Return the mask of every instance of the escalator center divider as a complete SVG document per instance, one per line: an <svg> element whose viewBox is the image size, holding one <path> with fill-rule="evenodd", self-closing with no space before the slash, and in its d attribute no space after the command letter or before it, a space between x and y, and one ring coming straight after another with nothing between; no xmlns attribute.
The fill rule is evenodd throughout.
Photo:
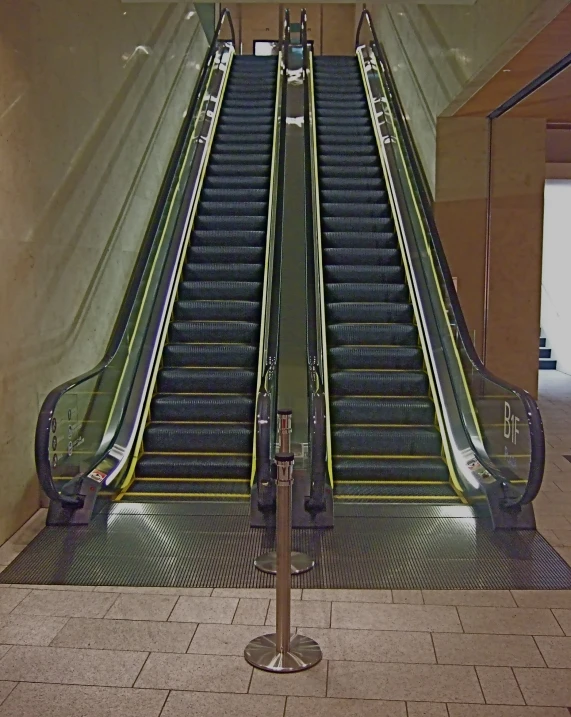
<svg viewBox="0 0 571 717"><path fill-rule="evenodd" d="M443 455L443 445L413 306L359 66L356 57L315 57L314 74L324 284L334 482L336 500L449 503L462 501L451 485L450 471Z"/></svg>
<svg viewBox="0 0 571 717"><path fill-rule="evenodd" d="M232 61L176 299L150 406L150 416L143 435L143 448L129 486L123 489L119 498L138 501L156 499L247 500L249 496L267 234L277 75L278 69L276 57L236 56Z"/></svg>

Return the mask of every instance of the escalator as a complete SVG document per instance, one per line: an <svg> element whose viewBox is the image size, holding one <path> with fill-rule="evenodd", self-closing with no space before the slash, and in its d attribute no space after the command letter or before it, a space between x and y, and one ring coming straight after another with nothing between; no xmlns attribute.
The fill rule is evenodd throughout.
<svg viewBox="0 0 571 717"><path fill-rule="evenodd" d="M363 9L357 28L354 56L313 56L313 45L307 38L307 16L303 12L301 26L306 90L305 104L308 297L307 305L311 488L304 507L314 517L323 512L333 524L332 496L344 515L372 515L371 510L384 511L383 515L432 515L449 505L451 514L485 515L495 528L534 528L533 501L541 487L545 454L543 427L537 404L526 392L491 374L475 351L434 219L432 200L422 165L386 54L376 34L370 13ZM377 505L362 512L361 503ZM513 425L523 429L516 436Z"/></svg>
<svg viewBox="0 0 571 717"><path fill-rule="evenodd" d="M101 361L92 369L52 390L43 403L36 427L36 465L41 486L50 500L48 525L87 524L101 497L117 501L249 501L259 497L261 485L268 487L274 443L278 361L281 242L281 189L283 182L286 73L289 26L286 18L283 41L274 57L237 56L234 26L228 8L221 14L190 99L108 347ZM266 490L264 509L273 510L272 490Z"/></svg>
<svg viewBox="0 0 571 717"><path fill-rule="evenodd" d="M444 455L442 438L408 284L357 58L347 57L317 57L314 62L315 98L326 321L333 463L336 499L403 500L461 502L450 480L450 472Z"/></svg>
<svg viewBox="0 0 571 717"><path fill-rule="evenodd" d="M277 58L239 56L233 61L181 280L143 439L142 453L137 462L133 479L122 491L122 497L137 500L148 498L179 499L249 499L264 274L276 92Z"/></svg>

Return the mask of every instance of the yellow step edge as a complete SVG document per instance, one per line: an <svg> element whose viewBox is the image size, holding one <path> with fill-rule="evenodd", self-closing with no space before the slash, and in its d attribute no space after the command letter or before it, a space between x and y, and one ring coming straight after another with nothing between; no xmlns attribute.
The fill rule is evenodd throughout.
<svg viewBox="0 0 571 717"><path fill-rule="evenodd" d="M237 457L250 456L253 454L249 453L238 453L206 452L186 452L164 451L145 451L142 455L177 456L183 456L187 455L192 456L225 456L229 457L233 456Z"/></svg>
<svg viewBox="0 0 571 717"><path fill-rule="evenodd" d="M346 459L366 459L379 460L383 459L402 460L422 460L438 458L443 458L439 455L415 455L411 456L405 455L386 455L384 454L368 455L337 454L339 455L333 455L333 459L335 460L343 458Z"/></svg>
<svg viewBox="0 0 571 717"><path fill-rule="evenodd" d="M180 493L158 492L146 492L128 491L122 496L133 497L133 496L150 498L154 497L173 498L189 498L198 499L200 498L231 499L250 500L250 494L203 493Z"/></svg>
<svg viewBox="0 0 571 717"><path fill-rule="evenodd" d="M342 495L334 494L334 500L364 500L369 501L373 500L378 501L390 501L394 502L403 501L452 501L460 503L462 502L458 495L451 496L378 496L370 495L364 496Z"/></svg>
<svg viewBox="0 0 571 717"><path fill-rule="evenodd" d="M336 428L349 427L354 427L365 428L369 427L380 428L404 428L408 429L427 428L433 428L436 426L433 424L392 424L370 423L364 423L360 424L356 423L341 423L337 422L334 424Z"/></svg>
<svg viewBox="0 0 571 717"><path fill-rule="evenodd" d="M434 485L444 486L449 485L449 481L424 481L420 480L416 481L393 481L389 480L383 481L382 480L376 481L364 481L360 480L350 481L341 481L337 480L334 485L368 485L391 486L436 486Z"/></svg>
<svg viewBox="0 0 571 717"><path fill-rule="evenodd" d="M193 483L215 482L226 483L240 483L249 484L249 478L187 478L149 477L139 477L135 476L135 482L170 482Z"/></svg>
<svg viewBox="0 0 571 717"><path fill-rule="evenodd" d="M149 422L152 424L173 424L196 425L212 425L216 426L229 425L246 425L251 426L253 423L253 421L184 421L177 421L157 419L153 419Z"/></svg>

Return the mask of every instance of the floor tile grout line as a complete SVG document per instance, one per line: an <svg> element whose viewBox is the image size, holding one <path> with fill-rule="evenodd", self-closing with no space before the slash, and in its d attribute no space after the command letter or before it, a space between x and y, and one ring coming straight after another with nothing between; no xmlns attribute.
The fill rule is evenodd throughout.
<svg viewBox="0 0 571 717"><path fill-rule="evenodd" d="M486 698L480 678L478 671L474 665L472 668L476 677L481 694L483 700L483 704L488 704L486 700Z"/></svg>
<svg viewBox="0 0 571 717"><path fill-rule="evenodd" d="M136 683L141 675L142 672L150 657L152 653L149 650L145 659L136 677L131 686L131 689L135 688Z"/></svg>
<svg viewBox="0 0 571 717"><path fill-rule="evenodd" d="M54 647L53 643L55 639L59 636L62 631L69 623L72 618L65 616L67 617L64 617L65 621L63 625L59 628L57 632L50 641L47 646L50 647Z"/></svg>
<svg viewBox="0 0 571 717"><path fill-rule="evenodd" d="M532 638L534 642L544 664L545 668L549 669L549 666L541 648L537 640L537 636L533 635Z"/></svg>
<svg viewBox="0 0 571 717"><path fill-rule="evenodd" d="M21 683L17 681L12 681L14 682L13 686L9 689L8 693L5 695L3 699L0 699L0 706L4 704L8 699L13 692L15 691L19 684L21 684Z"/></svg>
<svg viewBox="0 0 571 717"><path fill-rule="evenodd" d="M164 621L165 622L169 622L170 618L179 602L182 596L177 596L174 602L170 611Z"/></svg>
<svg viewBox="0 0 571 717"><path fill-rule="evenodd" d="M326 669L325 690L325 698L329 697L329 670L331 662L331 660L326 660Z"/></svg>
<svg viewBox="0 0 571 717"><path fill-rule="evenodd" d="M164 711L168 700L170 698L171 692L174 690L168 689L166 691L166 695L163 703L161 707L159 712L158 717L162 717Z"/></svg>
<svg viewBox="0 0 571 717"><path fill-rule="evenodd" d="M517 677L517 675L514 668L510 668L519 692L522 698L524 705L528 706L528 704L523 693L523 690L521 685ZM544 669L542 668L536 668L539 669Z"/></svg>

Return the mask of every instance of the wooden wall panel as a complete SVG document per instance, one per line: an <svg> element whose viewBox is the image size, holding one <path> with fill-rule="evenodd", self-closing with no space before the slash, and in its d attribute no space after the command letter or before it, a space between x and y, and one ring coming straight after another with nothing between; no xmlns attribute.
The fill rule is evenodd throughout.
<svg viewBox="0 0 571 717"><path fill-rule="evenodd" d="M292 23L300 23L301 12L304 7L307 11L308 25L308 39L313 40L314 44L314 50L315 54L321 54L321 37L322 15L322 5L316 3L305 6L302 4L282 4L283 11L282 18L286 8L290 8L290 18Z"/></svg>
<svg viewBox="0 0 571 717"><path fill-rule="evenodd" d="M241 6L241 41L243 54L252 54L254 40L279 40L281 31L280 8L280 4L260 3L243 3Z"/></svg>
<svg viewBox="0 0 571 717"><path fill-rule="evenodd" d="M348 4L322 4L322 54L329 55L353 55L355 49L354 45L355 41L354 31L355 11L355 6Z"/></svg>

